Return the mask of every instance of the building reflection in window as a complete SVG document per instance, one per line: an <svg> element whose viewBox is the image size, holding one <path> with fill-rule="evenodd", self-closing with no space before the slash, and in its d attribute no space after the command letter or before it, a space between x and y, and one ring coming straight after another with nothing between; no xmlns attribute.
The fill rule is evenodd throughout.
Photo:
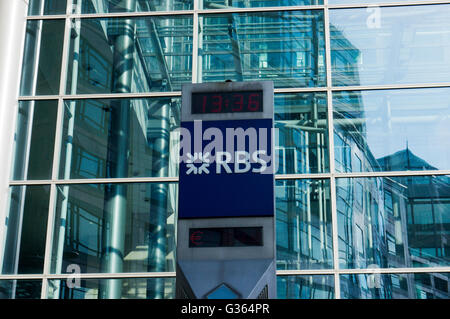
<svg viewBox="0 0 450 319"><path fill-rule="evenodd" d="M70 100L65 102L63 141L61 153L60 178L65 179L94 178L156 177L163 177L176 176L178 167L175 159L178 148L178 133L180 109L180 98L151 98L147 99L97 100Z"/></svg>
<svg viewBox="0 0 450 319"><path fill-rule="evenodd" d="M363 274L341 275L340 281L341 283L341 297L345 299L438 299L448 299L450 296L449 290L450 286L450 277L448 273L427 273L405 274L381 274Z"/></svg>
<svg viewBox="0 0 450 319"><path fill-rule="evenodd" d="M176 184L141 183L137 184L99 184L95 186L87 184L77 185L61 185L57 187L58 193L53 242L51 271L56 274L67 273L70 265L76 264L82 273L160 272L175 271L175 226L177 191ZM122 282L118 280L105 280L99 289L101 298L121 298ZM156 286L148 286L148 298L159 298L163 292L163 280L148 281ZM60 293L55 291L56 296Z"/></svg>
<svg viewBox="0 0 450 319"><path fill-rule="evenodd" d="M318 275L303 275L301 276L278 276L277 281L277 290L278 298L283 299L334 299L334 276Z"/></svg>
<svg viewBox="0 0 450 319"><path fill-rule="evenodd" d="M277 181L275 190L276 198L277 263L278 269L314 269L333 268L333 262L331 230L330 190L329 185L329 181L317 179L318 180L297 180Z"/></svg>
<svg viewBox="0 0 450 319"><path fill-rule="evenodd" d="M337 199L340 263L343 268L365 268L372 264L382 268L391 267L415 267L448 266L450 262L450 248L448 242L450 235L450 178L446 176L411 176L407 177L347 178L337 179ZM361 203L356 199L357 193L357 185L362 185L363 193L363 199Z"/></svg>
<svg viewBox="0 0 450 319"><path fill-rule="evenodd" d="M278 135L276 149L278 170L276 174L315 173L320 173L329 171L328 142L327 107L326 93L292 93L290 94L275 94L275 125Z"/></svg>
<svg viewBox="0 0 450 319"><path fill-rule="evenodd" d="M171 299L175 298L175 278L128 278L124 279L92 279L80 280L79 286L71 284L68 285L66 280L50 280L48 294L50 299L103 299L103 293L102 288L109 282L117 282L120 286L120 294L115 299L152 299L152 296L158 295L162 298L167 299ZM161 291L157 292L149 290L149 287L154 287L157 281L162 282Z"/></svg>

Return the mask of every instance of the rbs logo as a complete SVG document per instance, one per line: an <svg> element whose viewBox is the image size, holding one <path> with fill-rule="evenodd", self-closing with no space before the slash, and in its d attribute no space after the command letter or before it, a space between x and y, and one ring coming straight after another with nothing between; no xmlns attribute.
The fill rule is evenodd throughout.
<svg viewBox="0 0 450 319"><path fill-rule="evenodd" d="M186 167L187 168L186 175L195 174L210 174L211 164L215 164L215 173L220 174L224 173L229 174L235 173L236 174L251 172L265 174L270 174L267 169L270 158L265 150L257 150L251 154L246 151L235 151L234 153L226 152L216 152L215 158L211 158L210 153L201 153L187 154Z"/></svg>

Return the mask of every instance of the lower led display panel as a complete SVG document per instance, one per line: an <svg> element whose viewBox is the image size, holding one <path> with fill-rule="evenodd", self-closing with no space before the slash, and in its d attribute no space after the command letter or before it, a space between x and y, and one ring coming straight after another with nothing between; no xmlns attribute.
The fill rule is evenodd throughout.
<svg viewBox="0 0 450 319"><path fill-rule="evenodd" d="M189 247L193 248L198 247L233 247L256 246L263 246L263 234L262 227L227 227L225 228L193 228L189 229Z"/></svg>

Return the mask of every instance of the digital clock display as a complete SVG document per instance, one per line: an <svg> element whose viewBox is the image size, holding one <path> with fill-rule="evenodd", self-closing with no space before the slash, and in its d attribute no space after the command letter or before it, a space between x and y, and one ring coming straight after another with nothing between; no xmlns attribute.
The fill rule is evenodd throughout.
<svg viewBox="0 0 450 319"><path fill-rule="evenodd" d="M189 229L189 247L193 248L198 247L234 247L257 246L262 246L263 244L262 227L226 227L224 228L193 228Z"/></svg>
<svg viewBox="0 0 450 319"><path fill-rule="evenodd" d="M196 93L192 93L192 114L203 114L226 113L255 112L263 112L263 91L243 91L241 92L224 92Z"/></svg>

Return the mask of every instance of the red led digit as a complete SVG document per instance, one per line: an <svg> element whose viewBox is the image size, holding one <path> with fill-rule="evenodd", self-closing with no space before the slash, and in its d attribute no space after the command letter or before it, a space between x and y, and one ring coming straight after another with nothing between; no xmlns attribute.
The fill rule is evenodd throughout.
<svg viewBox="0 0 450 319"><path fill-rule="evenodd" d="M205 96L203 96L202 111L204 113L206 113L207 97L206 94Z"/></svg>
<svg viewBox="0 0 450 319"><path fill-rule="evenodd" d="M190 235L190 239L191 243L197 246L201 244L200 240L202 239L203 233L204 232L199 231L195 231Z"/></svg>
<svg viewBox="0 0 450 319"><path fill-rule="evenodd" d="M249 95L248 110L254 112L259 111L260 107L260 103L259 98L260 95L257 93L252 93Z"/></svg>
<svg viewBox="0 0 450 319"><path fill-rule="evenodd" d="M244 102L244 98L243 94L235 94L233 95L234 101L232 111L235 112L241 112L243 109Z"/></svg>
<svg viewBox="0 0 450 319"><path fill-rule="evenodd" d="M220 95L213 95L212 98L212 103L213 109L211 111L215 113L218 113L222 111L222 96Z"/></svg>

